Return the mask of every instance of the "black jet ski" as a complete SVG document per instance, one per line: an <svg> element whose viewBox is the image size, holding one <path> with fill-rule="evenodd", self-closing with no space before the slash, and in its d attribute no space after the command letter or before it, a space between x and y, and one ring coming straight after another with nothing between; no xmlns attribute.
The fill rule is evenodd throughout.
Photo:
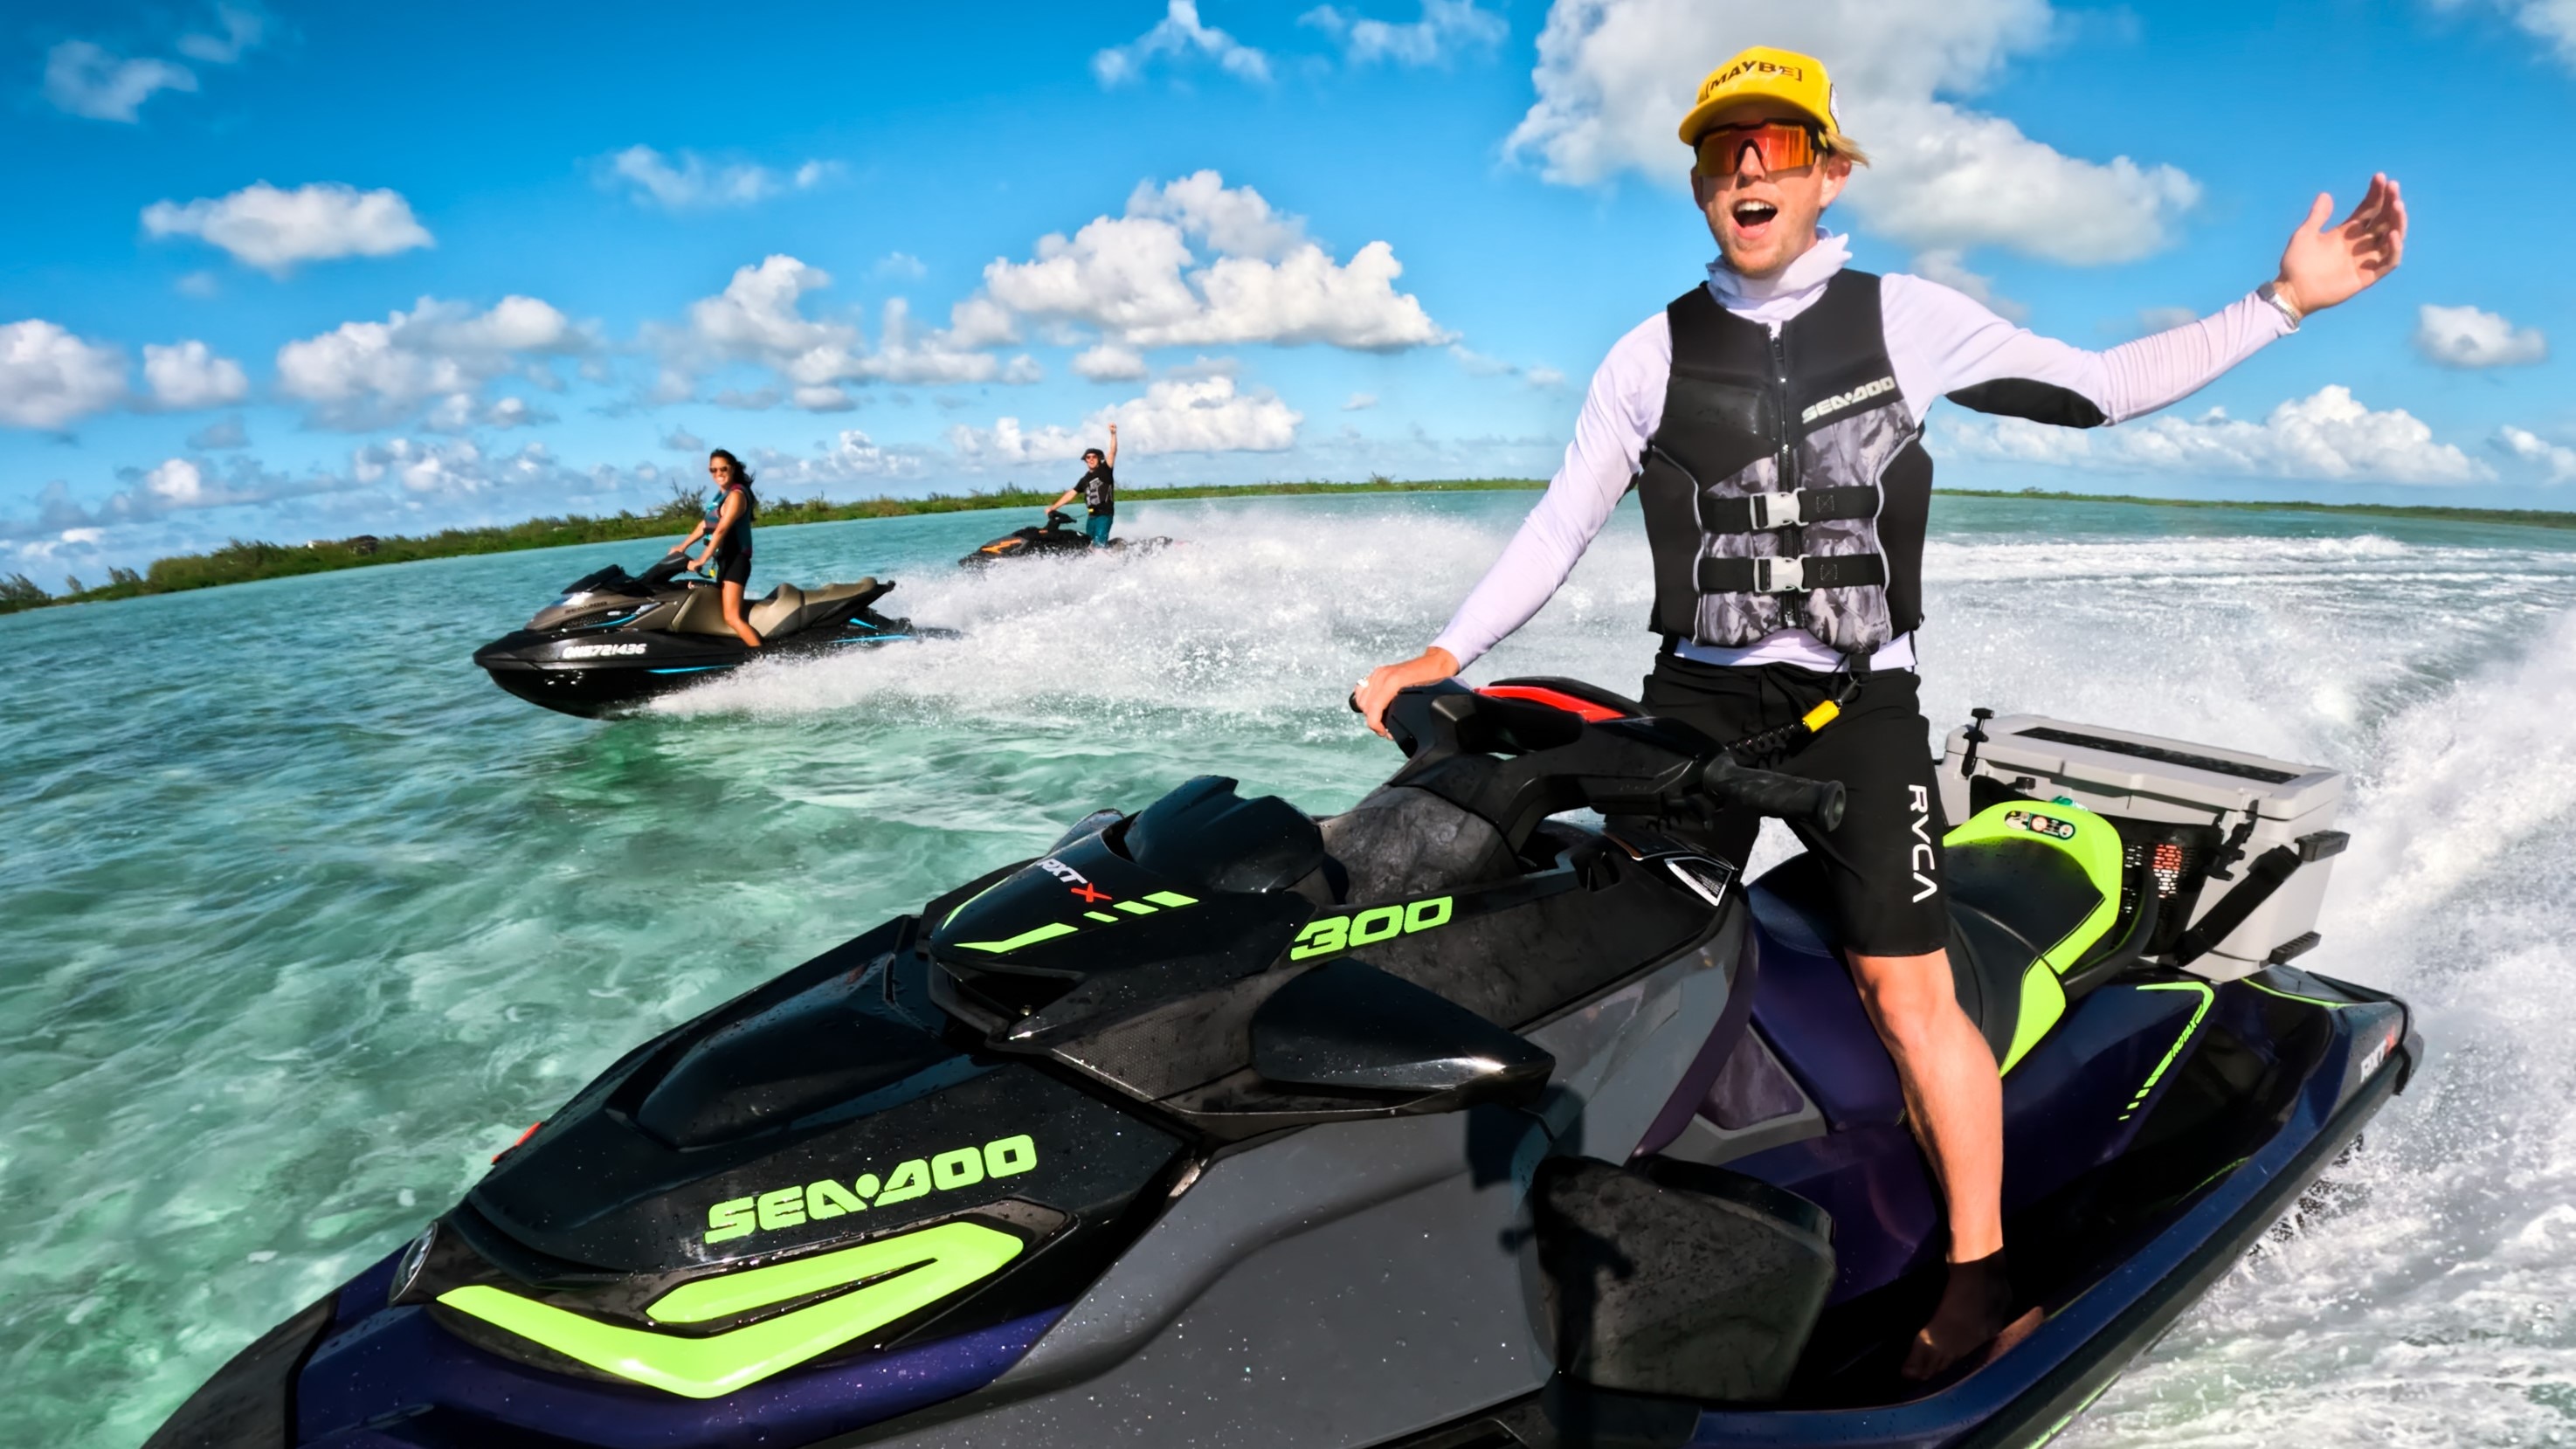
<svg viewBox="0 0 2576 1449"><path fill-rule="evenodd" d="M763 597L744 599L744 617L764 643L755 652L724 623L719 584L681 573L687 561L674 553L634 576L614 564L573 582L524 627L478 649L473 659L502 689L518 697L570 715L599 716L632 707L761 657L804 655L951 634L880 614L872 606L896 586L893 581L869 578L808 588L781 583Z"/></svg>
<svg viewBox="0 0 2576 1449"><path fill-rule="evenodd" d="M1005 559L1081 557L1095 551L1086 534L1061 510L1049 509L1042 526L1023 527L983 545L959 559L960 566L979 567ZM1114 537L1100 550L1112 553L1144 553L1157 551L1173 543L1168 537L1124 538Z"/></svg>
<svg viewBox="0 0 2576 1449"><path fill-rule="evenodd" d="M1975 1445L2036 1443L2073 1416L2290 1207L2409 1075L2423 1050L2401 1002L2283 964L2216 982L2163 956L2176 857L2123 850L2124 822L2017 794L1992 799L1951 837L1960 994L1985 1032L2007 1041L2008 1211L2018 1294L2039 1326L1928 1388L1901 1383L1895 1365L1941 1284L1938 1203L1879 1048L1797 859L1751 885L1667 831L1721 801L1826 822L1841 790L1733 767L1702 737L1568 680L1408 690L1387 716L1410 759L1348 812L1324 819L1202 776L1137 812L1085 816L1045 856L992 871L636 1048L528 1133L429 1228L245 1349L166 1422L150 1449L486 1445L1319 1446Z"/></svg>

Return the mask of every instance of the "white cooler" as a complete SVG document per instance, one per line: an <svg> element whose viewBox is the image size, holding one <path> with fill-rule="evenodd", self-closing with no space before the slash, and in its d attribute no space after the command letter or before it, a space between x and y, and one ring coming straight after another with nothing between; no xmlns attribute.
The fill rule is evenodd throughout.
<svg viewBox="0 0 2576 1449"><path fill-rule="evenodd" d="M2163 953L2197 975L2227 981L2311 948L2332 858L2348 838L2331 827L2344 794L2344 776L2336 771L2123 730L2026 714L1987 719L1974 754L1974 773L2041 801L2063 797L2118 824L2133 862L2152 858L2168 910L2179 904L2184 917L2159 921L2157 940L2180 945ZM1961 768L1971 751L1971 725L1950 732L1939 777L1945 810L1953 824L1968 818L1971 790ZM2270 890L2232 928L2225 925L2271 882ZM2247 888L2235 905L2221 907L2239 888Z"/></svg>

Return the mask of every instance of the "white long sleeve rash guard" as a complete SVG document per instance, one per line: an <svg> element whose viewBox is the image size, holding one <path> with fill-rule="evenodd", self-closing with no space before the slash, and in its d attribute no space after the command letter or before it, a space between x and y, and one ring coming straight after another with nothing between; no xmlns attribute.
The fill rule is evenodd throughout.
<svg viewBox="0 0 2576 1449"><path fill-rule="evenodd" d="M1889 274L1880 287L1886 348L1904 404L1919 422L1932 401L1963 388L2001 379L2024 379L2070 390L2088 400L2113 424L2155 411L2193 393L2294 326L2286 313L2254 292L2205 319L2095 353L2034 334L1952 288L1911 275ZM1616 342L1593 377L1562 465L1537 506L1434 643L1465 667L1524 624L1552 597L1636 478L1644 446L1660 424L1672 359L1667 318L1658 312ZM1747 279L1720 261L1708 267L1710 293L1728 311L1773 331L1812 305L1850 256L1844 236L1820 233L1817 243L1773 279ZM1682 656L1717 665L1788 663L1831 672L1842 658L1804 629L1783 629L1740 649L1679 643ZM1886 644L1873 656L1872 669L1912 668L1915 657L1910 633Z"/></svg>

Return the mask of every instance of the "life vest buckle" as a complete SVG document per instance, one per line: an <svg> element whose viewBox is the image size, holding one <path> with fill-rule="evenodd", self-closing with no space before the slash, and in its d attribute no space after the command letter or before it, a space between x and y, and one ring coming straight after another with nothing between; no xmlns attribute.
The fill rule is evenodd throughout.
<svg viewBox="0 0 2576 1449"><path fill-rule="evenodd" d="M1754 566L1754 593L1777 593L1802 592L1806 587L1804 575L1806 559L1802 556L1758 556L1750 560Z"/></svg>
<svg viewBox="0 0 2576 1449"><path fill-rule="evenodd" d="M1747 496L1751 528L1756 531L1803 525L1802 493L1795 491L1773 493L1755 493Z"/></svg>

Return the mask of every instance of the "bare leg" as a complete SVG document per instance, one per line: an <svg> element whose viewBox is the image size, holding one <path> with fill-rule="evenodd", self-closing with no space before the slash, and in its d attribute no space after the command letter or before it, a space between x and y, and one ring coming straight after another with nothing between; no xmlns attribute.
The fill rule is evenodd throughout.
<svg viewBox="0 0 2576 1449"><path fill-rule="evenodd" d="M743 613L744 586L740 583L728 581L721 584L721 599L724 621L747 647L758 648L762 643L760 637L748 624Z"/></svg>
<svg viewBox="0 0 2576 1449"><path fill-rule="evenodd" d="M1956 1002L1946 952L1904 957L1851 956L1851 963L1866 1007L1897 1068L1910 1122L1931 1163L1947 1212L1952 1280L1939 1314L1918 1338L1906 1366L1908 1377L1929 1378L2003 1331L2005 1323L1989 1320L2004 1309L2008 1288L1999 1278L2003 1237L2000 1209L2003 1146L2000 1073L1989 1045ZM1965 1276L1956 1265L1974 1265Z"/></svg>

